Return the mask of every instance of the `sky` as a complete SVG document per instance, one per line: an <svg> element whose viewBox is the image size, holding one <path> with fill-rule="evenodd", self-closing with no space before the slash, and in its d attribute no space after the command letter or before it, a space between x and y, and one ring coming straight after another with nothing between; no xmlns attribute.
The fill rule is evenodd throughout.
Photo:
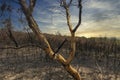
<svg viewBox="0 0 120 80"><path fill-rule="evenodd" d="M120 38L120 0L83 0L82 5L83 6L82 11L82 22L79 28L76 33L76 36L93 37L115 37ZM58 1L60 0L37 0L37 3L34 10L33 15L39 26L40 30L44 33L56 34L58 32L62 34L63 35L70 35L70 34L66 21L65 12L64 8L60 7L60 3ZM71 22L73 25L73 27L77 24L78 20L78 10L77 6L71 6L70 9L71 18ZM18 30L22 25L18 22L14 23L13 21L13 24L18 27ZM14 16L13 18L17 17L13 14ZM15 19L12 20L16 21ZM66 0L68 1L70 0ZM74 1L76 0L72 0Z"/></svg>

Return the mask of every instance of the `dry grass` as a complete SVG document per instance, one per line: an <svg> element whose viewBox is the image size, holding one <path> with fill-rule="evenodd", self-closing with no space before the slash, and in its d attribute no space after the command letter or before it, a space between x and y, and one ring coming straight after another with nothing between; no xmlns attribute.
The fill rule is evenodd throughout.
<svg viewBox="0 0 120 80"><path fill-rule="evenodd" d="M48 58L40 48L32 47L26 47L28 48L23 48L16 50L12 49L8 49L0 50L0 80L73 80L73 78L65 71L64 71L63 67L60 66L60 64ZM78 62L78 58L79 57L75 58L72 65L74 65L80 73L83 79L84 80L120 80L120 74L118 71L117 78L113 70L108 72L105 67L98 64L99 65L94 64L94 61L92 60L83 59L85 60L80 59ZM79 62L80 61L82 62Z"/></svg>

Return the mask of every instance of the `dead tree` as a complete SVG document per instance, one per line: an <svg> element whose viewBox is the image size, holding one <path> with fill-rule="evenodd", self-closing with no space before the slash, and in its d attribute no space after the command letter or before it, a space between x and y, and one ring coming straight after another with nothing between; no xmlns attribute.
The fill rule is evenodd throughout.
<svg viewBox="0 0 120 80"><path fill-rule="evenodd" d="M41 43L41 47L49 56L51 58L55 60L56 60L61 63L67 72L76 80L81 80L81 77L78 71L70 65L70 64L74 57L75 53L76 46L75 43L76 45L75 40L75 33L81 23L81 13L82 9L81 2L83 0L78 0L79 14L79 20L77 25L73 28L71 23L70 21L70 17L69 6L71 5L72 1L73 0L70 0L70 1L67 5L66 0L59 0L61 1L61 5L65 8L66 12L67 23L70 31L71 33L71 48L70 53L68 59L66 59L61 55L59 53L54 56L55 52L52 49L48 41L41 31L40 30L37 23L36 22L32 14L33 11L36 3L36 0L29 0L29 3L27 3L27 0L19 0L19 4L20 4L22 9L27 21L29 26L35 34Z"/></svg>

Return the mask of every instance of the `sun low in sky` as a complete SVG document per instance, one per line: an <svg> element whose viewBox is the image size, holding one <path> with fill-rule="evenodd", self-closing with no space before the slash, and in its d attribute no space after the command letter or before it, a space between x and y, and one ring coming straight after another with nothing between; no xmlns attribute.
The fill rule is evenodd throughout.
<svg viewBox="0 0 120 80"><path fill-rule="evenodd" d="M83 0L82 5L83 5L82 12L82 22L79 28L76 33L76 36L94 37L115 37L120 38L120 0ZM59 31L62 35L68 35L70 34L66 21L65 12L64 8L60 7L60 5L59 0L37 0L37 5L36 3L35 9L33 15L39 26L42 32L47 33L54 34ZM71 17L71 21L74 27L77 24L78 20L78 10L77 6L71 6L70 9ZM20 27L20 25L13 23L16 27ZM74 0L72 1L76 1L78 0ZM22 24L21 26L23 26Z"/></svg>

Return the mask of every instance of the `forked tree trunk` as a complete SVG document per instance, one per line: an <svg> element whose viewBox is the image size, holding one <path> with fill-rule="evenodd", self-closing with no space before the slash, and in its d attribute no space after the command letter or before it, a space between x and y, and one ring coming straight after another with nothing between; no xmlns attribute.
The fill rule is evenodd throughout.
<svg viewBox="0 0 120 80"><path fill-rule="evenodd" d="M41 43L42 41L41 47L49 56L51 58L54 60L56 60L63 65L63 66L68 73L76 80L81 80L81 78L79 72L74 68L70 65L70 63L73 57L74 57L74 53L73 56L71 53L75 52L75 37L73 33L73 36L71 38L71 46L73 47L70 54L69 58L66 60L63 56L58 53L59 54L53 55L55 54L52 49L49 43L46 38L42 33L38 27L39 27L34 19L32 15L33 7L35 7L31 5L33 4L29 5L32 7L29 8L28 8L25 0L19 0L21 6L24 14L25 16L29 26L35 34L39 40ZM32 8L32 12L30 9ZM31 1L32 3L32 0Z"/></svg>

